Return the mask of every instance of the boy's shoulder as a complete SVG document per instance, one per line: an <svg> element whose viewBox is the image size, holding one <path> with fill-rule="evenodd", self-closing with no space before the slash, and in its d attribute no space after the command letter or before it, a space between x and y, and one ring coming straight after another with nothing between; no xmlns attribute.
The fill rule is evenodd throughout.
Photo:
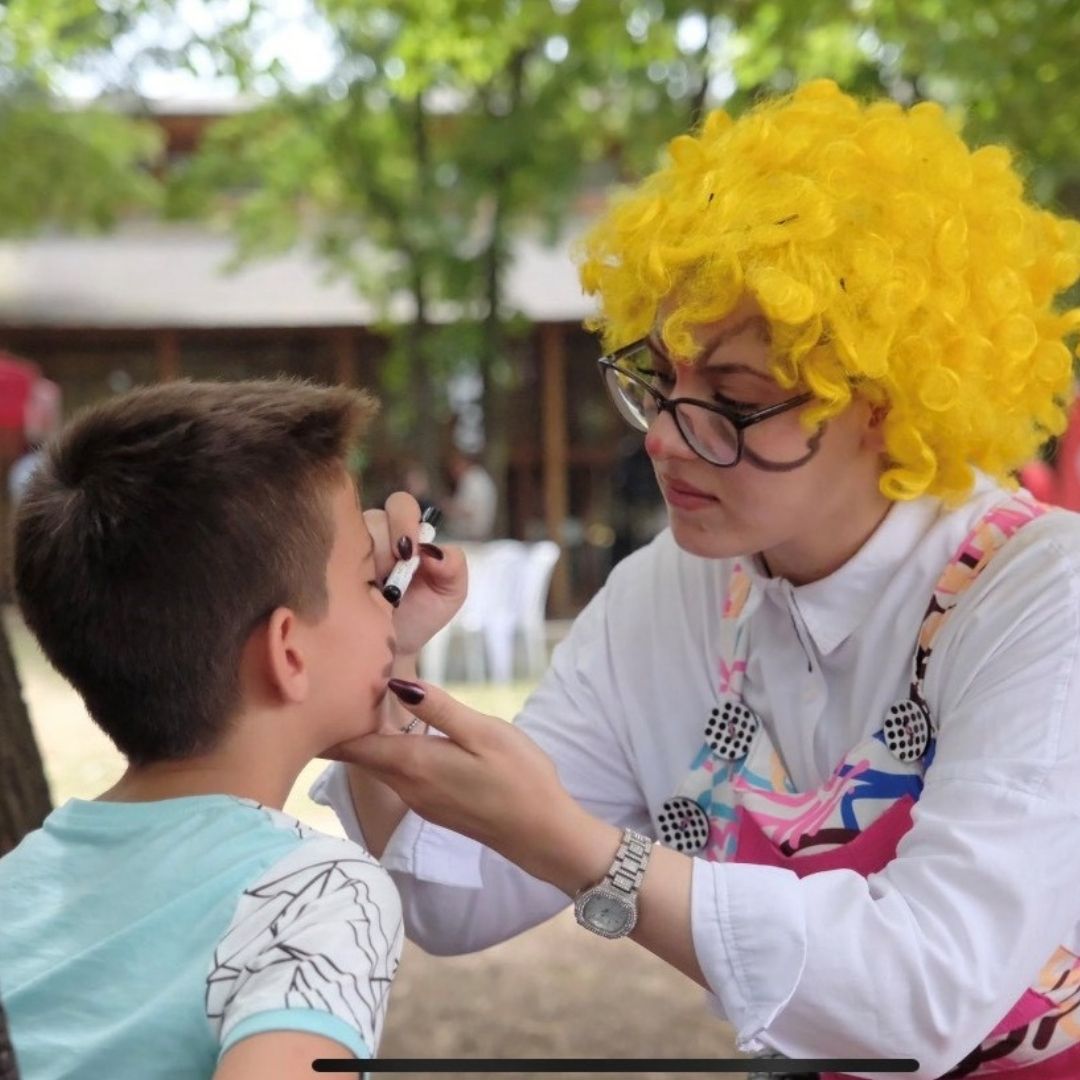
<svg viewBox="0 0 1080 1080"><path fill-rule="evenodd" d="M297 842L284 851L280 857L243 891L246 896L266 895L279 882L288 881L290 890L298 889L305 880L317 882L321 895L348 887L348 883L361 883L371 897L383 903L400 918L400 903L396 887L389 875L374 856L361 844L349 839L321 832L289 814L249 800L238 800L243 804L261 813L273 828L291 835Z"/></svg>
<svg viewBox="0 0 1080 1080"><path fill-rule="evenodd" d="M150 804L68 801L0 863L0 954L5 1000L26 1074L51 1075L43 1064L56 1047L46 1017L58 1012L80 1018L65 1034L84 1056L87 1076L130 1075L105 1066L106 1061L141 1062L152 1047L171 1046L191 1075L209 1075L220 1053L244 1037L266 1031L310 1032L330 1037L362 1057L374 1053L403 942L401 906L391 877L361 845L311 829L288 814L230 795L181 797Z"/></svg>
<svg viewBox="0 0 1080 1080"><path fill-rule="evenodd" d="M217 1034L223 1051L249 1033L253 1023L261 1030L311 1030L350 1045L346 1027L363 1040L353 1048L370 1055L376 1047L383 1022L388 991L398 965L404 937L400 898L391 877L367 850L355 842L319 832L282 812L250 803L265 814L274 826L290 831L300 840L243 889L228 928L217 944L206 985L206 1015Z"/></svg>

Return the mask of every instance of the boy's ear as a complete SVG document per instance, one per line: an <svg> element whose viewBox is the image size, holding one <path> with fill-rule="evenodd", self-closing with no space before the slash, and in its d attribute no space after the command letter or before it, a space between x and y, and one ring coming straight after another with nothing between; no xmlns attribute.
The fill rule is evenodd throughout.
<svg viewBox="0 0 1080 1080"><path fill-rule="evenodd" d="M306 699L309 689L309 671L304 651L300 624L295 612L286 607L278 607L270 616L267 625L265 651L265 670L272 691L276 692L284 703L291 704L299 703Z"/></svg>

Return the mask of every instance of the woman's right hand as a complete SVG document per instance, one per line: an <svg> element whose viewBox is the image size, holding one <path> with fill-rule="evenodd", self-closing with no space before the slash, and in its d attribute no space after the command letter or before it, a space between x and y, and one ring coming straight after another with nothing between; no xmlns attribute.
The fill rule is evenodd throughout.
<svg viewBox="0 0 1080 1080"><path fill-rule="evenodd" d="M570 892L604 873L618 844L619 830L590 816L562 786L552 760L535 742L511 723L480 713L431 683L396 681L389 686L405 713L446 736L378 732L356 738L341 747L341 758L383 783L424 819L480 841L532 874Z"/></svg>
<svg viewBox="0 0 1080 1080"><path fill-rule="evenodd" d="M387 500L384 509L368 509L364 516L375 545L375 561L380 580L386 578L405 551L420 554L420 565L394 616L397 657L403 660L415 659L423 645L450 621L462 605L467 594L467 568L463 552L455 547L441 547L437 536L432 546L418 547L420 511L418 502L406 492L394 492Z"/></svg>

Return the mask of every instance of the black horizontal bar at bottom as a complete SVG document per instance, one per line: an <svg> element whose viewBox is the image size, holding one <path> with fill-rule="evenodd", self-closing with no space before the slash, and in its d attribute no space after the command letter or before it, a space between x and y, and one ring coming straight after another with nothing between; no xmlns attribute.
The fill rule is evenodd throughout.
<svg viewBox="0 0 1080 1080"><path fill-rule="evenodd" d="M514 1073L610 1072L623 1074L653 1072L686 1073L694 1072L735 1073L751 1071L759 1073L840 1072L912 1073L920 1067L915 1059L791 1059L777 1058L703 1059L662 1058L654 1059L527 1059L465 1059L377 1058L368 1060L318 1059L313 1062L313 1071L323 1073L408 1073L412 1072L439 1073L469 1072Z"/></svg>

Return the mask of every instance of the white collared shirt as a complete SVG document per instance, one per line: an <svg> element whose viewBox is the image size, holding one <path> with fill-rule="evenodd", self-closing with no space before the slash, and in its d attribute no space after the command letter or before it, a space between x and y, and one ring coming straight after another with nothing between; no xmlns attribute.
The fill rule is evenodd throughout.
<svg viewBox="0 0 1080 1080"><path fill-rule="evenodd" d="M1080 515L1057 511L1028 525L993 558L937 637L923 689L940 737L911 828L884 872L865 878L844 869L798 878L787 869L694 861L691 919L696 956L714 994L713 1006L734 1025L740 1046L798 1057L917 1057L923 1079L940 1076L980 1043L1030 984L1058 945L1080 952ZM731 562L690 556L666 533L619 565L555 652L550 669L516 721L551 756L568 791L597 817L656 836L655 815L683 778L698 747L716 693L720 614ZM745 699L766 726L799 791L821 785L847 751L881 727L888 706L908 696L915 640L936 581L970 528L1005 492L983 477L969 501L951 512L931 497L895 505L863 548L833 575L803 587L754 574L763 600L752 613ZM530 877L490 850L408 814L381 860L401 887L408 934L429 952L449 954L479 950L545 920L569 902L562 892ZM361 839L341 766L331 766L313 788L314 797L334 807L351 837Z"/></svg>

